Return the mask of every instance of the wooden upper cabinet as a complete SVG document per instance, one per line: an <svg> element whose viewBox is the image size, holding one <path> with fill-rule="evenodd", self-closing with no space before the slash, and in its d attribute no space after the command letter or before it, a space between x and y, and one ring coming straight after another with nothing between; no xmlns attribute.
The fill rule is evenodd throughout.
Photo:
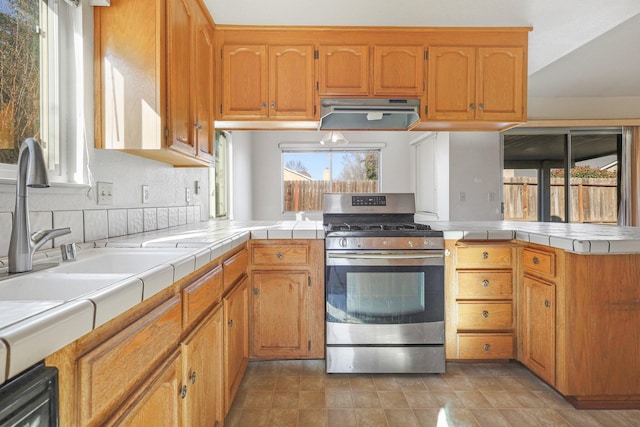
<svg viewBox="0 0 640 427"><path fill-rule="evenodd" d="M373 95L378 96L421 96L424 92L424 50L422 46L374 46L373 50L374 54L373 75Z"/></svg>
<svg viewBox="0 0 640 427"><path fill-rule="evenodd" d="M427 95L428 101L428 118L440 120L470 120L474 118L476 48L470 47L430 47L429 52L429 79Z"/></svg>
<svg viewBox="0 0 640 427"><path fill-rule="evenodd" d="M269 50L269 116L281 119L312 118L314 114L314 51L312 46L270 45Z"/></svg>
<svg viewBox="0 0 640 427"><path fill-rule="evenodd" d="M428 120L445 120L520 121L525 120L524 51L522 47L493 47L489 48L436 46L429 49L428 116Z"/></svg>
<svg viewBox="0 0 640 427"><path fill-rule="evenodd" d="M319 88L319 94L322 96L341 96L345 95L358 96L365 96L369 94L369 45L363 45L344 46L328 45L321 45L319 48L319 74L318 78Z"/></svg>
<svg viewBox="0 0 640 427"><path fill-rule="evenodd" d="M314 112L314 54L312 46L276 45L224 45L223 50L223 115L225 119L265 119L270 117L280 119L306 119L313 118Z"/></svg>
<svg viewBox="0 0 640 427"><path fill-rule="evenodd" d="M214 59L215 55L213 32L203 12L197 9L196 14L194 73L195 91L194 89L195 108L194 119L195 117L194 131L198 157L212 161L214 156L215 136L214 121L215 89L214 85L215 65Z"/></svg>
<svg viewBox="0 0 640 427"><path fill-rule="evenodd" d="M225 118L233 117L242 118L266 118L268 114L267 103L268 89L266 45L224 45L223 50L223 109L222 113Z"/></svg>
<svg viewBox="0 0 640 427"><path fill-rule="evenodd" d="M519 47L510 47L506 48L496 47L489 48L478 48L478 58L476 84L477 90L477 103L476 118L483 120L525 120L524 111L524 100L525 96L523 83L524 75L524 50Z"/></svg>
<svg viewBox="0 0 640 427"><path fill-rule="evenodd" d="M194 9L189 0L170 0L168 4L167 25L168 53L167 58L169 85L168 101L170 122L169 131L170 145L172 149L177 149L191 154L195 154L194 128L191 119L193 115L191 102L193 93L191 76L193 72L193 65L192 61L194 48L192 40L195 23Z"/></svg>

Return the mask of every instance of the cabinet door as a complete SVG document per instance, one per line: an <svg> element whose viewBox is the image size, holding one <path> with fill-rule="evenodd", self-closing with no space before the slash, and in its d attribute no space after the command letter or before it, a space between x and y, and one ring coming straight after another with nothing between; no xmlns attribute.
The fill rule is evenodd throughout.
<svg viewBox="0 0 640 427"><path fill-rule="evenodd" d="M430 47L429 52L429 59L428 108L428 119L433 120L472 120L475 115L475 76L476 48L470 47Z"/></svg>
<svg viewBox="0 0 640 427"><path fill-rule="evenodd" d="M186 395L183 399L183 405L184 425L188 427L209 427L217 424L221 425L224 418L223 412L222 365L223 320L222 309L218 308L214 314L205 320L192 336L181 345L182 349L183 370L182 372L183 384L187 386Z"/></svg>
<svg viewBox="0 0 640 427"><path fill-rule="evenodd" d="M523 84L524 74L524 49L516 47L501 48L495 47L493 48L478 48L478 56L476 88L477 103L476 118L482 120L491 120L502 121L515 120L519 121L526 119L524 108L524 88Z"/></svg>
<svg viewBox="0 0 640 427"><path fill-rule="evenodd" d="M195 155L192 97L193 51L193 30L195 26L195 6L188 0L170 0L168 4L167 23L167 39L168 43L167 56L169 133L169 140L168 144L172 149L176 149Z"/></svg>
<svg viewBox="0 0 640 427"><path fill-rule="evenodd" d="M318 78L319 88L319 93L321 96L362 95L369 95L369 47L365 45L339 46L333 45L319 46L319 74Z"/></svg>
<svg viewBox="0 0 640 427"><path fill-rule="evenodd" d="M522 339L523 357L523 363L548 383L554 386L555 380L555 285L532 279L524 276L524 291L522 297L522 325L523 335Z"/></svg>
<svg viewBox="0 0 640 427"><path fill-rule="evenodd" d="M252 311L253 317L252 344L253 356L260 357L287 357L291 358L306 356L308 351L307 343L308 339L307 326L309 322L308 317L308 290L309 276L308 272L277 271L263 272L258 271L252 274Z"/></svg>
<svg viewBox="0 0 640 427"><path fill-rule="evenodd" d="M374 53L373 80L373 95L414 95L419 98L424 92L424 49L420 46L374 46Z"/></svg>
<svg viewBox="0 0 640 427"><path fill-rule="evenodd" d="M229 411L247 365L248 361L248 290L246 276L224 299L224 343L225 373L224 377L225 385L225 413Z"/></svg>
<svg viewBox="0 0 640 427"><path fill-rule="evenodd" d="M268 82L267 75L266 45L224 45L223 50L223 117L228 118L266 118L268 114L267 103L267 86Z"/></svg>
<svg viewBox="0 0 640 427"><path fill-rule="evenodd" d="M195 87L194 94L195 104L194 130L197 155L209 161L213 160L214 152L214 107L215 103L214 94L214 78L215 74L214 63L214 48L212 28L201 10L197 8L196 18L194 63L195 69L193 75Z"/></svg>
<svg viewBox="0 0 640 427"><path fill-rule="evenodd" d="M313 119L314 113L314 69L313 46L308 46L269 45L269 117L283 119Z"/></svg>
<svg viewBox="0 0 640 427"><path fill-rule="evenodd" d="M125 410L122 417L117 420L108 420L102 425L107 426L145 427L149 426L166 427L174 427L180 425L181 408L179 403L180 387L180 358L179 356L169 364L157 370L157 376L148 387L144 387L137 400L134 397L132 406Z"/></svg>

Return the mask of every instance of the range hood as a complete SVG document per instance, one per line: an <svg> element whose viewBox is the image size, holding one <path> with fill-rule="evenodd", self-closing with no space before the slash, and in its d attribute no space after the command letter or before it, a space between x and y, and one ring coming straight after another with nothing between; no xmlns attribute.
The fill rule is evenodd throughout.
<svg viewBox="0 0 640 427"><path fill-rule="evenodd" d="M420 103L418 99L375 99L365 98L355 99L338 98L334 99L321 99L321 107L320 130L369 130L373 129L386 130L406 130L418 122Z"/></svg>

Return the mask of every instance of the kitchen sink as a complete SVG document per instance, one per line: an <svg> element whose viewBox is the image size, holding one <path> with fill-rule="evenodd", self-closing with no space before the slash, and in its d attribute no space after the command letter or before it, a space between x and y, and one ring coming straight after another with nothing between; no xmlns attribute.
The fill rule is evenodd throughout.
<svg viewBox="0 0 640 427"><path fill-rule="evenodd" d="M78 252L76 260L62 263L50 269L49 272L62 273L113 274L133 274L140 273L161 264L180 259L189 254L193 254L193 248L96 248Z"/></svg>
<svg viewBox="0 0 640 427"><path fill-rule="evenodd" d="M0 301L63 301L70 300L95 291L125 278L130 274L79 274L57 273L46 271L19 275L0 282Z"/></svg>

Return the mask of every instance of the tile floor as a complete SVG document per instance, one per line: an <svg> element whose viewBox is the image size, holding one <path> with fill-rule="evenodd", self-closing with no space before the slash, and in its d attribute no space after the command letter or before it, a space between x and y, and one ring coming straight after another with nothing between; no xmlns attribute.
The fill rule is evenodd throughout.
<svg viewBox="0 0 640 427"><path fill-rule="evenodd" d="M293 426L306 427L322 426L333 427L393 427L470 426L493 427L512 426L516 427L539 426L607 427L640 426L640 410L576 410L549 387L518 363L493 363L471 364L448 363L446 374L389 375L343 374L326 374L323 360L306 361L274 361L250 363L233 405L225 421L225 427ZM438 425L438 414L442 407L446 416L446 423Z"/></svg>

